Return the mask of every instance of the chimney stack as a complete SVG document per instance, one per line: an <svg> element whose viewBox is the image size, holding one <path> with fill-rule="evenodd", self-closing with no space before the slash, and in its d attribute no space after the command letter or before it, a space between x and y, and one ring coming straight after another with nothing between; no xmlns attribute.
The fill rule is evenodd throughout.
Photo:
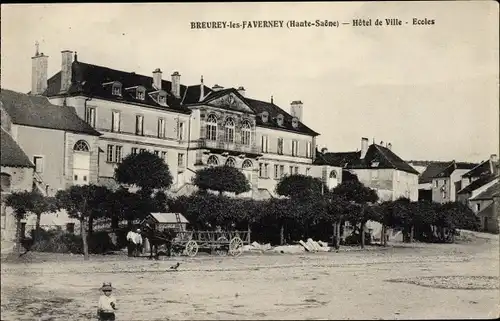
<svg viewBox="0 0 500 321"><path fill-rule="evenodd" d="M200 81L200 96L199 101L202 101L203 100L205 96L204 89L204 81L203 76L202 74Z"/></svg>
<svg viewBox="0 0 500 321"><path fill-rule="evenodd" d="M392 145L393 144L389 143L388 142L387 147L389 150L392 150Z"/></svg>
<svg viewBox="0 0 500 321"><path fill-rule="evenodd" d="M328 151L327 147L323 147L321 150L321 153L324 154L328 152Z"/></svg>
<svg viewBox="0 0 500 321"><path fill-rule="evenodd" d="M242 86L240 86L237 90L241 96L242 95L244 98L245 96L245 88Z"/></svg>
<svg viewBox="0 0 500 321"><path fill-rule="evenodd" d="M159 67L153 71L153 85L157 90L161 90L162 88L162 72Z"/></svg>
<svg viewBox="0 0 500 321"><path fill-rule="evenodd" d="M291 116L294 117L298 118L299 121L302 122L303 107L303 103L299 100L297 101L292 101L291 104Z"/></svg>
<svg viewBox="0 0 500 321"><path fill-rule="evenodd" d="M61 92L67 92L69 89L71 85L72 81L72 62L73 52L68 50L63 50L65 51L61 51L62 56L61 73Z"/></svg>
<svg viewBox="0 0 500 321"><path fill-rule="evenodd" d="M171 75L172 79L171 83L172 81L171 91L174 96L178 98L180 98L180 76L179 72L176 71Z"/></svg>
<svg viewBox="0 0 500 321"><path fill-rule="evenodd" d="M217 84L215 84L212 88L213 91L218 91L223 89L223 87Z"/></svg>
<svg viewBox="0 0 500 321"><path fill-rule="evenodd" d="M490 157L490 160L493 162L498 162L498 156L496 154L492 154Z"/></svg>
<svg viewBox="0 0 500 321"><path fill-rule="evenodd" d="M48 67L48 56L46 56L42 53L39 53L39 45L36 41L36 49L35 56L32 57L32 78L31 95L41 95L47 89Z"/></svg>
<svg viewBox="0 0 500 321"><path fill-rule="evenodd" d="M367 152L368 148L368 138L362 137L361 142L361 153L360 158L363 160Z"/></svg>

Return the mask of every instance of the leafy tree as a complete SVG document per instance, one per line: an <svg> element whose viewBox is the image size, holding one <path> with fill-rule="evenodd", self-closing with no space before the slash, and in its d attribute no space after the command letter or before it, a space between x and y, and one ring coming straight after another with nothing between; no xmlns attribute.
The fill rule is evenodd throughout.
<svg viewBox="0 0 500 321"><path fill-rule="evenodd" d="M36 243L39 239L40 229L41 215L44 213L53 213L57 211L57 206L56 201L54 197L47 197L36 191L32 192L32 200L30 212L35 214L36 216L35 238L34 240Z"/></svg>
<svg viewBox="0 0 500 321"><path fill-rule="evenodd" d="M83 186L74 185L68 189L57 192L55 197L59 208L65 209L68 213L69 217L78 219L80 223L80 229L83 245L84 259L89 260L87 233L86 234L88 219L97 212L100 212L102 207L107 202L103 202L103 195L109 195L106 187L94 185L81 185Z"/></svg>
<svg viewBox="0 0 500 321"><path fill-rule="evenodd" d="M344 215L347 215L346 219L351 222L354 227L358 223L360 223L361 247L364 247L365 239L364 235L366 222L373 217L373 211L367 211L368 205L378 202L378 196L375 190L367 187L357 180L344 181L333 189L331 192L346 205Z"/></svg>
<svg viewBox="0 0 500 321"><path fill-rule="evenodd" d="M237 195L246 192L250 190L250 186L248 181L244 174L238 169L234 167L224 165L222 166L208 167L197 171L195 176L193 179L193 184L197 186L201 191L211 190L219 192L219 196L224 192L229 192L234 193Z"/></svg>
<svg viewBox="0 0 500 321"><path fill-rule="evenodd" d="M137 219L144 219L151 211L152 202L149 201L149 198L141 196L140 194L132 193L125 188L121 187L112 193L110 201L111 209L108 213L111 215L112 227L116 229L118 226L118 222L122 220L127 220L127 228L132 229L132 222Z"/></svg>
<svg viewBox="0 0 500 321"><path fill-rule="evenodd" d="M16 220L16 231L15 240L16 244L14 249L16 254L20 254L21 250L21 220L25 218L27 213L33 209L33 205L37 196L35 192L29 191L24 191L20 192L13 192L7 196L5 202L6 206L13 208L14 211L13 214Z"/></svg>
<svg viewBox="0 0 500 321"><path fill-rule="evenodd" d="M152 153L146 151L135 154L130 154L126 157L122 161L115 170L115 178L119 183L139 187L142 194L149 197L155 189L167 189L171 186L173 179L168 166L160 157Z"/></svg>
<svg viewBox="0 0 500 321"><path fill-rule="evenodd" d="M297 174L293 175L288 175L283 177L277 184L275 189L277 194L282 196L286 196L295 199L299 199L328 192L328 189L324 183L318 178L313 177L306 175Z"/></svg>

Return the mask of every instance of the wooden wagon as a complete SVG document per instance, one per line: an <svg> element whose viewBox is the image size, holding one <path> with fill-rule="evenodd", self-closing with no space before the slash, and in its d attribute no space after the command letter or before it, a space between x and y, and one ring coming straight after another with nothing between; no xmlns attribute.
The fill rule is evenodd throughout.
<svg viewBox="0 0 500 321"><path fill-rule="evenodd" d="M192 257L196 256L201 250L212 254L238 256L243 252L243 246L250 244L250 231L224 231L220 230L210 231L187 230L188 220L179 213L151 213L140 225L146 224L158 232L157 238L161 238L160 233L166 229L175 229L175 236L171 241L171 255L186 255ZM160 247L159 251L165 251L167 242Z"/></svg>

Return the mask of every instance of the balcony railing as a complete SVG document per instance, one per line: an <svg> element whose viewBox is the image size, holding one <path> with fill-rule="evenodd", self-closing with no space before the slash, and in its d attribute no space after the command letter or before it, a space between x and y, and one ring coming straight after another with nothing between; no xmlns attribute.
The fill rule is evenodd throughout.
<svg viewBox="0 0 500 321"><path fill-rule="evenodd" d="M210 149L216 149L231 152L235 152L251 154L260 154L260 151L258 147L254 145L249 145L238 143L233 143L221 141L217 141L205 139L200 140L200 147Z"/></svg>

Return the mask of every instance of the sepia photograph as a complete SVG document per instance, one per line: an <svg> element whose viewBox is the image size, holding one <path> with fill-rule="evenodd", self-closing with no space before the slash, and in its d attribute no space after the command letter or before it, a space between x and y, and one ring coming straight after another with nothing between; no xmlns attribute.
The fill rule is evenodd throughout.
<svg viewBox="0 0 500 321"><path fill-rule="evenodd" d="M89 3L1 4L1 115L1 320L313 320L500 319L500 121L499 4L495 1L240 2L186 3Z"/></svg>

